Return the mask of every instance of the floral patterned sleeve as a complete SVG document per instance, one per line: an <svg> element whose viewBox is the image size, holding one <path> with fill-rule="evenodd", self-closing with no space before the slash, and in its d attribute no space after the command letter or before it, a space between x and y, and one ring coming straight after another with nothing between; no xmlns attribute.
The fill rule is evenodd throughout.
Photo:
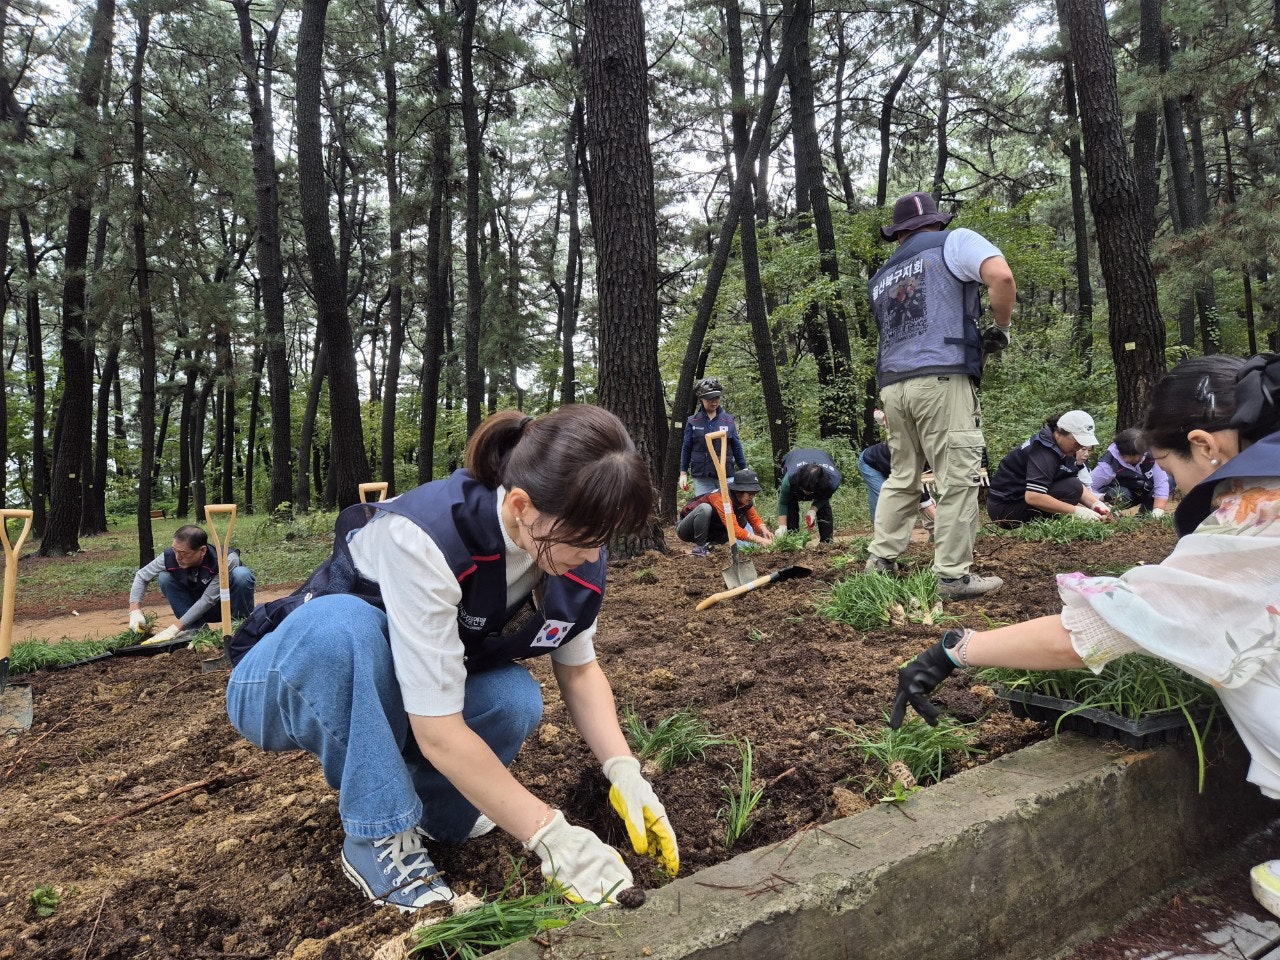
<svg viewBox="0 0 1280 960"><path fill-rule="evenodd" d="M1158 565L1139 566L1118 577L1090 577L1080 573L1059 575L1058 584L1064 607L1061 619L1085 665L1098 672L1106 662L1124 653L1140 651L1161 657L1215 686L1233 688L1244 684L1269 662L1280 660L1280 499L1280 478L1223 480L1214 494L1214 512L1192 533L1182 538L1168 558Z"/></svg>

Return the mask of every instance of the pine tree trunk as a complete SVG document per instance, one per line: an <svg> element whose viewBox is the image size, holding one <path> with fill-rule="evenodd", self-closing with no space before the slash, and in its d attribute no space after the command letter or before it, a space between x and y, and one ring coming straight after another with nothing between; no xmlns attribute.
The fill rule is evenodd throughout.
<svg viewBox="0 0 1280 960"><path fill-rule="evenodd" d="M30 222L26 213L19 213L19 224L23 239L27 286L25 310L26 328L26 359L28 375L28 391L32 404L32 436L31 507L33 511L32 536L42 536L47 522L48 454L46 447L45 426L47 417L40 303L38 277L38 262L32 237Z"/></svg>
<svg viewBox="0 0 1280 960"><path fill-rule="evenodd" d="M657 228L649 134L648 81L643 11L639 0L587 0L583 48L583 65L586 114L585 132L592 180L600 339L598 403L621 418L657 483L662 442L665 438L658 367ZM629 556L649 548L662 549L661 529L655 526L648 538L634 538L624 546Z"/></svg>
<svg viewBox="0 0 1280 960"><path fill-rule="evenodd" d="M1069 34L1081 99L1080 104L1090 202L1099 244L1099 255L1108 296L1109 332L1117 385L1117 429L1123 429L1143 422L1149 393L1164 370L1165 333L1145 235L1139 196L1117 90L1116 73L1102 0L1067 0Z"/></svg>
<svg viewBox="0 0 1280 960"><path fill-rule="evenodd" d="M480 260L481 222L480 195L482 152L478 101L473 68L473 47L478 0L462 0L459 50L461 90L461 105L466 161L465 230L464 242L467 277L467 293L464 356L466 419L468 433L474 432L480 423L484 402L484 374L480 361L480 344L483 322L484 286Z"/></svg>
<svg viewBox="0 0 1280 960"><path fill-rule="evenodd" d="M59 426L50 488L51 504L46 527L39 550L40 556L60 556L80 551L78 535L83 500L81 476L85 452L90 446L92 422L92 369L89 330L86 315L86 277L95 176L85 168L89 160L81 137L77 137L71 153L72 168L81 173L74 182L66 232L63 271L61 346L63 361L63 390L59 413ZM84 116L91 116L96 109L111 47L115 8L114 0L98 0L88 47L77 91L77 101Z"/></svg>
<svg viewBox="0 0 1280 960"><path fill-rule="evenodd" d="M330 234L329 194L325 175L320 110L326 13L329 0L304 0L298 38L297 69L298 184L302 221L318 314L318 324L326 345L331 431L331 452L335 484L335 506L341 508L358 502L358 484L369 480L369 465L365 446L352 333L347 315L346 299Z"/></svg>
<svg viewBox="0 0 1280 960"><path fill-rule="evenodd" d="M148 563L156 556L150 513L155 450L156 345L149 276L144 191L145 165L145 127L143 121L143 103L142 82L146 51L149 44L150 15L139 13L132 86L133 155L132 160L132 228L138 302L138 338L140 357L139 399L140 465L137 480L137 521L139 537L139 567Z"/></svg>

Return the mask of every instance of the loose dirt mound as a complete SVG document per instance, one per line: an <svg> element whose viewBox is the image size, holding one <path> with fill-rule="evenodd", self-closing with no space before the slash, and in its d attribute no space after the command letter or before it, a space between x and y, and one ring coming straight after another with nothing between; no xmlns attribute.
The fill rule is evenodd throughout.
<svg viewBox="0 0 1280 960"><path fill-rule="evenodd" d="M31 731L0 744L0 957L116 960L144 957L368 958L379 943L409 927L406 917L370 907L341 873L336 794L325 785L315 761L304 754L264 755L239 738L226 719L222 696L226 674L201 671L202 653L183 651L150 658L121 658L32 677L37 718ZM935 640L940 628L915 624L864 632L819 618L813 606L833 581L852 572L843 547L811 547L802 554L756 555L760 573L794 563L811 566L815 576L760 590L696 613L695 603L723 587L719 571L728 557L694 558L677 551L613 563L597 646L622 706L631 705L650 725L682 708L695 707L714 733L751 739L758 785L766 785L760 819L739 846L726 850L724 823L717 817L738 751L726 746L655 780L681 843L685 874L858 809L864 779L880 774L854 758L834 730L880 724L891 702L897 664ZM1174 543L1170 528L1152 523L1136 536L1062 548L986 535L980 539L978 567L1003 576L1009 585L993 596L948 607L970 625L1015 621L1059 609L1052 574L1065 570L1107 571L1161 559ZM544 723L516 761L516 775L535 792L624 851L642 886L663 882L646 861L631 854L622 825L608 808L606 781L572 728L543 658L531 663L548 696ZM524 854L518 842L500 832L466 844L432 849L455 891L497 891ZM954 715L975 720L987 760L1047 734L983 698L958 674L938 697ZM43 883L62 889L62 901L52 916L39 919L27 898ZM917 545L918 563L926 564L927 545Z"/></svg>

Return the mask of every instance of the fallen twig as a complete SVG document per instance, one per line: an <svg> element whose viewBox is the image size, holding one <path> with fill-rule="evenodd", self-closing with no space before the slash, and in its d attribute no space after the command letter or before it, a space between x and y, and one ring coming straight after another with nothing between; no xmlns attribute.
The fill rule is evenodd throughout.
<svg viewBox="0 0 1280 960"><path fill-rule="evenodd" d="M76 716L68 716L59 721L38 737L16 757L14 761L5 772L3 779L7 780L16 770L23 760L46 738L63 726L71 722Z"/></svg>
<svg viewBox="0 0 1280 960"><path fill-rule="evenodd" d="M95 919L95 921L84 950L82 960L87 960L91 948L99 926L102 912L110 890L103 893Z"/></svg>

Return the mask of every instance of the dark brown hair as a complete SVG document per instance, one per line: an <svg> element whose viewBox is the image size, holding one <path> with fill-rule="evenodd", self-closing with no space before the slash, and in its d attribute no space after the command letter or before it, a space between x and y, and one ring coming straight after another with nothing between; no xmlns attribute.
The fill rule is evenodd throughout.
<svg viewBox="0 0 1280 960"><path fill-rule="evenodd" d="M811 498L818 489L823 479L824 472L821 465L817 463L810 463L803 466L796 472L796 493L803 498Z"/></svg>
<svg viewBox="0 0 1280 960"><path fill-rule="evenodd" d="M1147 447L1154 447L1185 457L1190 454L1189 432L1198 428L1211 432L1227 429L1236 410L1236 378L1246 363L1241 358L1218 354L1192 358L1179 363L1161 379L1152 392L1144 426L1144 435Z"/></svg>
<svg viewBox="0 0 1280 960"><path fill-rule="evenodd" d="M550 532L543 538L545 542L587 546L603 545L618 534L637 533L646 527L653 510L654 494L649 472L621 421L614 414L594 405L570 404L535 419L512 410L491 415L469 439L464 465L474 478L491 489L520 487L529 495L534 507L554 519Z"/></svg>
<svg viewBox="0 0 1280 960"><path fill-rule="evenodd" d="M1147 451L1143 432L1139 428L1131 427L1119 432L1116 436L1114 442L1119 453L1124 456L1134 456L1143 454Z"/></svg>
<svg viewBox="0 0 1280 960"><path fill-rule="evenodd" d="M196 549L206 546L208 542L207 532L202 527L192 524L187 524L177 529L173 536L174 541L182 543L189 549Z"/></svg>

